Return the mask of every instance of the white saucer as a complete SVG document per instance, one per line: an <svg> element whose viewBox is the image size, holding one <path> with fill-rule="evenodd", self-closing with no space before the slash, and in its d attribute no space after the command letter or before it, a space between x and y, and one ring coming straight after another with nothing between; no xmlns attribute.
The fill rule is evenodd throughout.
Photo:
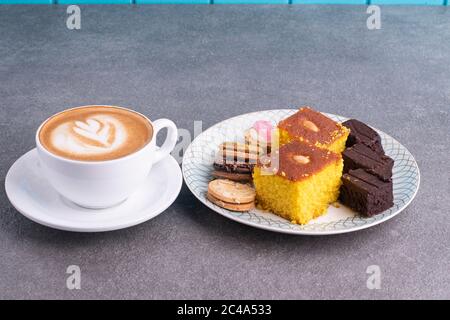
<svg viewBox="0 0 450 320"><path fill-rule="evenodd" d="M88 209L80 207L61 197L50 185L42 174L40 168L36 149L33 149L18 159L9 170L5 180L6 193L13 206L26 217L40 224L57 229L69 231L84 232L99 232L115 230L129 227L142 223L155 217L169 207L176 200L182 185L182 174L178 164L174 158L170 156L153 166L146 182L124 202L114 207L105 209Z"/></svg>

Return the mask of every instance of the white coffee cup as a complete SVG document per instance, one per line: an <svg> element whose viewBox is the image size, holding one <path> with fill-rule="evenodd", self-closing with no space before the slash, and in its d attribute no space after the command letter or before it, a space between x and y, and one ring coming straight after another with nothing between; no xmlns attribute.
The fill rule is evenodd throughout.
<svg viewBox="0 0 450 320"><path fill-rule="evenodd" d="M41 166L43 173L55 190L65 198L82 207L98 209L114 206L126 200L146 179L153 165L167 157L174 148L178 138L177 127L170 119L160 119L153 122L141 114L149 122L153 129L151 140L142 148L135 152L118 159L99 161L83 161L68 159L49 152L40 142L39 133L42 127L48 119L41 124L36 133L36 144ZM162 128L168 128L166 140L159 149L156 145L156 135ZM130 111L135 111L123 108Z"/></svg>

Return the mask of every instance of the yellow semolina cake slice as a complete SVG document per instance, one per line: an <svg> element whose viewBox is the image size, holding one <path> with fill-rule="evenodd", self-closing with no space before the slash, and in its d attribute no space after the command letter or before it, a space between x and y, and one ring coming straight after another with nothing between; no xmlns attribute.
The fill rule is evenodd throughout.
<svg viewBox="0 0 450 320"><path fill-rule="evenodd" d="M327 117L321 113L308 107L301 107L299 111L287 118L279 122L278 127L280 138L280 144L282 145L294 140L303 141L321 148L325 148L334 152L340 153L344 151L347 138L350 132L349 129Z"/></svg>
<svg viewBox="0 0 450 320"><path fill-rule="evenodd" d="M293 223L304 224L325 213L330 203L334 202L338 199L343 169L343 162L341 154L325 149L309 145L307 143L294 140L282 146L276 152L279 157L272 156L272 164L268 161L260 162L254 167L253 178L258 206L264 210L268 210L289 220ZM278 158L278 161L273 160Z"/></svg>

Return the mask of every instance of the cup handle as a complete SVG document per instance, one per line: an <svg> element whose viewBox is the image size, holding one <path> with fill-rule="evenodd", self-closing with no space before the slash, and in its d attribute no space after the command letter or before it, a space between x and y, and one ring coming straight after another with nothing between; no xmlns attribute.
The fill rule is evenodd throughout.
<svg viewBox="0 0 450 320"><path fill-rule="evenodd" d="M176 144L178 137L178 131L175 123L170 120L166 119L159 119L153 122L154 133L153 134L155 140L157 134L161 129L166 128L168 129L166 139L160 148L157 150L155 152L153 163L154 164L158 162L170 154L170 153L174 148Z"/></svg>

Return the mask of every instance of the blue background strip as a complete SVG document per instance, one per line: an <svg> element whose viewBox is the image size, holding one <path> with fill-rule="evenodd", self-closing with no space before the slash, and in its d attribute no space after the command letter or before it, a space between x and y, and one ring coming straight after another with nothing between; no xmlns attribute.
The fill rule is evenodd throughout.
<svg viewBox="0 0 450 320"><path fill-rule="evenodd" d="M0 4L51 4L53 3L62 4L128 4L136 3L137 4L208 4L212 3L217 4L290 4L288 3L297 4L347 4L362 5L366 4L370 1L371 4L389 5L448 5L449 0L0 0Z"/></svg>

